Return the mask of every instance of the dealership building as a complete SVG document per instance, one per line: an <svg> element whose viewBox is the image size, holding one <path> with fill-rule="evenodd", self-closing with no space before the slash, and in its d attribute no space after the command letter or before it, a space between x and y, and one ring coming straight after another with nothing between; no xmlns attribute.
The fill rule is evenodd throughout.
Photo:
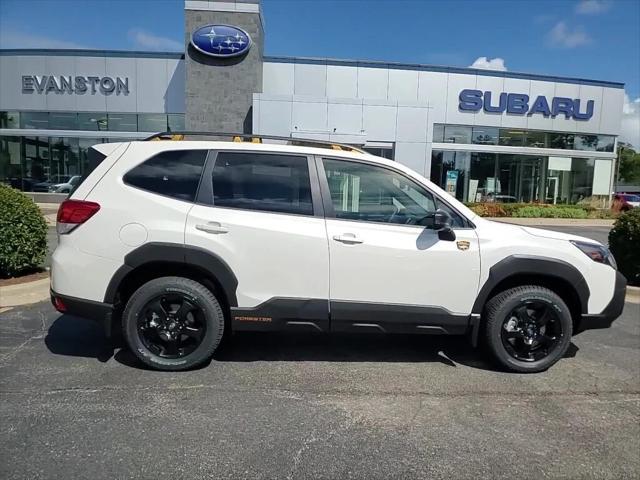
<svg viewBox="0 0 640 480"><path fill-rule="evenodd" d="M185 52L177 53L77 50L0 50L0 181L27 191L46 191L47 186L83 173L87 163L86 152L91 144L144 138L154 132L187 130L236 132L327 140L354 145L411 167L466 202L483 201L570 203L593 199L607 201L612 190L616 142L621 123L624 84L615 82L453 67L337 59L264 56L263 47L267 29L259 1L185 1Z"/></svg>

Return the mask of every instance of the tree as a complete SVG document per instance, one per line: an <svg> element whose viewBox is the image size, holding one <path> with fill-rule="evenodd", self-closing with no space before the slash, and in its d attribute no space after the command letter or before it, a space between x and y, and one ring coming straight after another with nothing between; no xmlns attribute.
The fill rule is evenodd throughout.
<svg viewBox="0 0 640 480"><path fill-rule="evenodd" d="M632 146L623 142L618 142L618 160L619 164L618 168L617 181L629 184L636 184L640 183L640 153L636 152Z"/></svg>

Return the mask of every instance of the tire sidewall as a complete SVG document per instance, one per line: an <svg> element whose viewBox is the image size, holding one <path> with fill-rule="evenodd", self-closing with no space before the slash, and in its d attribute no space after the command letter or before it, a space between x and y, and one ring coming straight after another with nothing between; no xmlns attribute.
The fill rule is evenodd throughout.
<svg viewBox="0 0 640 480"><path fill-rule="evenodd" d="M171 369L184 370L200 364L208 358L211 346L219 337L219 329L222 322L217 318L219 314L215 306L204 296L185 286L169 286L170 280L162 284L146 284L137 291L127 305L123 314L123 320L126 340L133 353L147 365L164 370ZM205 336L199 346L187 356L174 359L162 358L149 351L140 338L137 329L138 319L142 309L151 298L164 294L181 294L190 302L202 309L204 313L206 328Z"/></svg>
<svg viewBox="0 0 640 480"><path fill-rule="evenodd" d="M554 294L536 291L518 293L509 297L494 313L496 319L487 326L491 350L500 362L517 371L523 371L537 372L545 370L558 361L567 351L572 336L572 319L568 308L564 302ZM532 362L517 360L510 355L502 343L501 335L504 321L509 314L520 305L533 300L543 302L555 311L561 324L562 330L562 340L549 355L539 360Z"/></svg>

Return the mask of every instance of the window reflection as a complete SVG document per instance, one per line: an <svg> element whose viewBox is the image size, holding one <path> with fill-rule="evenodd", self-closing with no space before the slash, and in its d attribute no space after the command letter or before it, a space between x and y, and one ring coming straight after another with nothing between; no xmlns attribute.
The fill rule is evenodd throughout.
<svg viewBox="0 0 640 480"><path fill-rule="evenodd" d="M497 145L498 143L499 132L498 128L484 127L474 127L473 130L473 140L472 140L474 144L482 144Z"/></svg>
<svg viewBox="0 0 640 480"><path fill-rule="evenodd" d="M454 126L446 125L444 131L444 143L454 143L469 144L471 143L472 131L471 127L459 126Z"/></svg>
<svg viewBox="0 0 640 480"><path fill-rule="evenodd" d="M523 130L511 129L500 129L500 137L499 141L500 145L513 146L523 146L524 144L525 133Z"/></svg>

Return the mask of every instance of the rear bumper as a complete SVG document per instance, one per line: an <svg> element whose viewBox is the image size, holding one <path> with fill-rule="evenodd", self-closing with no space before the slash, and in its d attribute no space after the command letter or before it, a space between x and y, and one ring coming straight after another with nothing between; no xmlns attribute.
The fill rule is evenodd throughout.
<svg viewBox="0 0 640 480"><path fill-rule="evenodd" d="M50 290L51 301L55 309L61 313L67 314L94 321L100 325L107 337L112 337L113 311L114 313L113 305L99 302L62 295Z"/></svg>
<svg viewBox="0 0 640 480"><path fill-rule="evenodd" d="M626 279L620 272L616 272L616 277L614 289L614 294L610 302L600 314L583 314L580 323L579 331L591 329L598 329L610 327L613 321L617 319L621 314L624 307L626 291Z"/></svg>

